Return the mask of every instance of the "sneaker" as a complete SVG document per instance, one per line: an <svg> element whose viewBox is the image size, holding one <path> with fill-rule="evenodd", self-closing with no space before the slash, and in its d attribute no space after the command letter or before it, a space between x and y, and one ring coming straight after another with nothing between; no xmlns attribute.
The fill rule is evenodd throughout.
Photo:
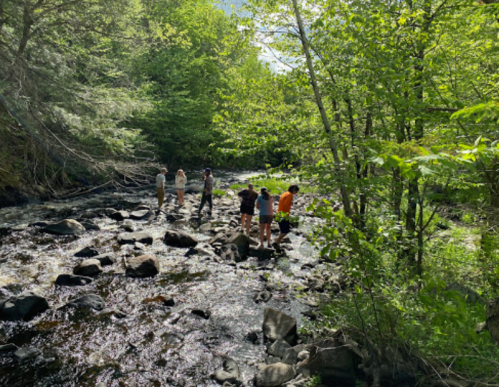
<svg viewBox="0 0 499 387"><path fill-rule="evenodd" d="M276 251L280 251L281 249L280 244L276 243L278 242L274 242L273 241L272 246Z"/></svg>

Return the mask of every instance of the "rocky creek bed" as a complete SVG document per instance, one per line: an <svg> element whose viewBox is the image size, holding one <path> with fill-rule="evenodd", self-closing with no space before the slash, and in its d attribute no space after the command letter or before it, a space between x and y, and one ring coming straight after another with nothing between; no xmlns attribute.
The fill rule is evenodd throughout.
<svg viewBox="0 0 499 387"><path fill-rule="evenodd" d="M213 216L198 218L199 194L187 194L185 207L177 207L175 195L168 194L165 213L156 214L154 190L130 190L1 211L0 294L0 386L189 386L242 385L278 386L298 376L295 364L306 357L306 350L287 355L286 363L281 363L285 350L303 341L297 334L297 329L311 317L325 286L338 286L331 263L319 263L318 255L303 236L318 221L304 211L312 197L298 195L294 208L304 221L289 236L282 253L256 250L257 222L249 237L242 234L238 223L239 201L232 191L228 197L215 198ZM282 338L269 353L266 346L277 339ZM259 372L258 365L271 364ZM267 327L262 327L265 316Z"/></svg>

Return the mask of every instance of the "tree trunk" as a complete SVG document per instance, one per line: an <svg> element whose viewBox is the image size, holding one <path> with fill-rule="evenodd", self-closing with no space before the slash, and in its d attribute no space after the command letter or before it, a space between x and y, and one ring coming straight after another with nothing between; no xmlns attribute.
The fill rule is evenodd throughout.
<svg viewBox="0 0 499 387"><path fill-rule="evenodd" d="M333 138L330 123L324 107L318 85L307 39L305 31L297 3L297 0L293 0L293 7L298 26L302 45L305 55L310 78L314 92L314 93L325 131L328 137L331 151L332 152L335 165L340 181L340 189L345 215L352 218L352 211L348 191L345 185L345 174L342 168L338 152L338 148Z"/></svg>
<svg viewBox="0 0 499 387"><path fill-rule="evenodd" d="M33 26L34 22L32 15L32 11L31 11L29 2L26 2L24 6L23 13L23 30L17 53L18 57L23 56L29 40L31 36L31 27Z"/></svg>

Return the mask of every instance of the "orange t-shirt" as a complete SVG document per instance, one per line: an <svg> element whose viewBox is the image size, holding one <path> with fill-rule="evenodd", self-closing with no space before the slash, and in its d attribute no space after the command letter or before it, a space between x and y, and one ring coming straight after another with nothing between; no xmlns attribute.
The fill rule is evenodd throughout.
<svg viewBox="0 0 499 387"><path fill-rule="evenodd" d="M288 191L281 195L279 202L278 208L278 212L289 213L291 209L291 207L293 200L293 194Z"/></svg>

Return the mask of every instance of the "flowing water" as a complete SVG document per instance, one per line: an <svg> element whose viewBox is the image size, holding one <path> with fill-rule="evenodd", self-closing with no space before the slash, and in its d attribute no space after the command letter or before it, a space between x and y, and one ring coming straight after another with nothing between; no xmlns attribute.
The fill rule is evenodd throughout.
<svg viewBox="0 0 499 387"><path fill-rule="evenodd" d="M255 258L233 265L219 263L210 256L184 256L187 249L168 247L161 241L166 229L183 229L205 243L213 234L199 231L200 224L186 220L168 223L163 214L148 220L119 222L102 215L92 220L101 230L89 231L80 237L51 235L41 232L41 228L25 226L36 221L56 221L67 218L80 219L81 215L90 211L100 214L107 207L118 209L131 209L142 203L155 208L156 201L153 189L109 193L0 210L0 227L13 227L13 232L0 238L0 287L6 287L10 292L35 291L47 298L51 309L29 322L0 322L0 344L13 343L20 347L32 346L42 350L44 360L18 365L10 357L0 357L0 386L95 386L99 383L108 386L214 386L218 384L209 375L221 368L224 355L233 357L241 368L244 384L251 385L259 363L265 360L265 345L262 333L263 312L266 307L273 307L297 318L299 326L305 322L302 313L311 308L307 304L307 297L297 298L294 283L304 275L301 265L316 261L317 254L300 232L290 235L291 249L285 258L259 261ZM58 274L70 273L82 258L73 257L76 252L89 245L95 245L101 253L116 252L117 260L114 265L104 267L104 271L89 285L78 287L54 286ZM161 263L161 272L155 278L137 279L124 276L123 256L154 253ZM82 315L61 307L74 298L91 292L105 298L105 311ZM136 251L133 245L119 246L116 235L123 232L123 224L153 233L155 242ZM228 224L236 212L217 210L217 206L232 204L234 211L238 211L238 200L225 198L218 200L213 216L202 220L220 225ZM273 297L268 303L258 304L252 298L270 282L274 287ZM170 308L153 300L158 296L172 296L176 305ZM244 180L248 175L227 175L222 178L222 186L238 180ZM189 312L195 309L211 310L211 317L207 320ZM309 231L315 219L308 217L300 229ZM255 344L246 339L248 332L258 332L258 340ZM176 200L174 196L168 196L166 207L173 211ZM199 195L185 195L195 207L199 202Z"/></svg>

